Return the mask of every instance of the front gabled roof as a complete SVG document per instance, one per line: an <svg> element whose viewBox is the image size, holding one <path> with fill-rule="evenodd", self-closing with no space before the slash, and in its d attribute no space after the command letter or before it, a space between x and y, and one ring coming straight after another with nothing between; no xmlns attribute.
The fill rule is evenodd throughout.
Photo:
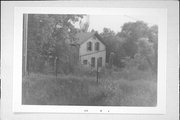
<svg viewBox="0 0 180 120"><path fill-rule="evenodd" d="M100 35L96 32L81 32L76 34L77 41L75 43L80 45L87 41L88 39L94 36L98 38L99 42L100 41L105 45L104 41L103 40Z"/></svg>

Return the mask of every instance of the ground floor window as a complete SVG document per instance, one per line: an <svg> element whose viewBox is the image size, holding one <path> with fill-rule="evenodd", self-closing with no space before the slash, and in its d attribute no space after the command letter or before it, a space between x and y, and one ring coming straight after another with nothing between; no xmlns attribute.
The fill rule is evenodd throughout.
<svg viewBox="0 0 180 120"><path fill-rule="evenodd" d="M102 57L99 57L98 62L98 67L102 67Z"/></svg>
<svg viewBox="0 0 180 120"><path fill-rule="evenodd" d="M86 65L87 65L87 60L83 60L83 64Z"/></svg>
<svg viewBox="0 0 180 120"><path fill-rule="evenodd" d="M91 67L95 67L95 57L92 57L91 60Z"/></svg>

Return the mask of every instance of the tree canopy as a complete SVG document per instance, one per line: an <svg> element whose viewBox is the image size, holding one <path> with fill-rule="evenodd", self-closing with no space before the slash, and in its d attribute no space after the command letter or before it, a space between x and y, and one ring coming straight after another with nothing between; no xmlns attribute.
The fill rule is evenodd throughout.
<svg viewBox="0 0 180 120"><path fill-rule="evenodd" d="M28 67L29 71L42 71L44 66L47 61L53 64L56 57L60 59L58 60L63 64L62 62L66 62L69 61L69 57L70 53L69 46L66 44L69 42L75 40L75 35L77 31L73 24L83 18L83 15L66 15L46 14L29 14L28 17Z"/></svg>
<svg viewBox="0 0 180 120"><path fill-rule="evenodd" d="M89 26L89 22L82 23L80 22L82 18L87 15L75 15L67 14L69 15L46 14L28 14L28 22L27 59L27 68L29 72L41 72L54 71L56 65L58 66L56 72L68 73L72 72L76 69L75 67L78 63L78 53L77 49L69 44L70 43L76 40L76 32L87 32ZM142 69L149 67L154 71L155 71L157 67L157 60L158 38L158 26L156 25L149 27L145 22L141 21L134 22L128 22L123 25L120 32L116 33L109 28L104 28L103 32L99 33L102 38L106 44L106 60L107 64L110 63L114 66L121 68L125 67L128 63L126 59L127 58L134 60L141 58L142 62L137 64ZM75 27L74 23L78 23L82 26L79 28ZM113 53L113 58L111 57ZM126 62L123 61L126 60Z"/></svg>
<svg viewBox="0 0 180 120"><path fill-rule="evenodd" d="M150 27L145 23L142 21L138 21L134 22L128 22L123 25L121 31L117 33L116 33L112 30L108 28L104 28L103 32L101 33L100 33L102 37L107 44L107 63L111 52L115 53L114 62L112 63L116 66L120 67L124 67L125 65L123 61L124 61L124 58L128 58L135 59L138 57L136 56L142 57L148 63L152 70L153 69L155 71L157 67L157 51L158 31L158 26L156 25L154 25Z"/></svg>

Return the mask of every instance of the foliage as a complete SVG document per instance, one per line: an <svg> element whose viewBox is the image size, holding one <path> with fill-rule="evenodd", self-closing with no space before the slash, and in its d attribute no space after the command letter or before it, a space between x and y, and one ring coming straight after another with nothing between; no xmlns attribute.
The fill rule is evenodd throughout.
<svg viewBox="0 0 180 120"><path fill-rule="evenodd" d="M70 64L70 62L68 63L66 62L71 60L70 59L72 49L71 48L67 43L72 41L75 39L75 35L77 31L73 24L78 21L84 16L80 15L65 15L45 14L29 14L28 17L28 44L27 48L28 52L27 57L28 55L28 71L38 72L42 72L42 70L47 68L44 68L46 63L51 64L49 65L54 66L55 60L56 59L57 59L57 63L59 63L59 68L61 68L60 65L64 64Z"/></svg>
<svg viewBox="0 0 180 120"><path fill-rule="evenodd" d="M83 32L87 32L89 26L89 22L82 23L81 20L85 15L67 15L45 14L28 14L28 32L27 61L28 65L27 66L29 72L55 73L59 73L66 74L72 73L76 71L78 63L78 49L74 46L70 46L69 42L70 43L75 40L76 40L75 35L76 33L81 31ZM151 27L148 27L147 24L141 21L136 22L131 22L125 23L122 27L121 32L116 33L112 30L108 28L104 28L102 33L100 34L104 41L106 45L106 62L120 68L128 67L128 60L125 58L129 57L133 60L136 61L138 55L140 57L139 62L136 66L138 65L140 69L147 69L151 68L156 73L157 67L158 28L157 24ZM81 27L80 30L74 26L75 23L79 23ZM114 56L110 56L111 53ZM139 64L141 60L141 65Z"/></svg>
<svg viewBox="0 0 180 120"><path fill-rule="evenodd" d="M121 67L123 66L121 60L123 56L124 58L125 54L124 49L122 47L123 42L122 42L121 38L118 37L115 33L115 32L108 28L104 28L102 33L100 33L101 36L106 44L106 62L109 63L110 61L109 62L110 58L110 54L113 53L115 54L113 58L113 64L116 66Z"/></svg>
<svg viewBox="0 0 180 120"><path fill-rule="evenodd" d="M107 50L106 48L107 53L106 57L106 61L110 64L110 54L113 53L115 54L113 58L113 65L121 68L124 67L128 67L128 58L132 60L130 61L134 61L135 66L139 66L139 69L143 70L148 69L150 68L152 71L157 72L157 52L158 42L157 44L158 38L158 27L159 26L155 25L151 27L148 27L147 24L142 21L138 21L136 22L131 22L125 23L122 27L121 32L116 33L108 28L104 28L103 32L101 33L100 34L105 42L106 44Z"/></svg>
<svg viewBox="0 0 180 120"><path fill-rule="evenodd" d="M143 38L147 38L149 33L149 29L146 23L145 23L141 21L136 21L138 22L131 22L125 23L122 27L122 28L121 32L117 34L119 36L125 39L125 43L123 45L124 50L125 48L126 55L131 57L132 59L137 52L138 50L138 45L135 43L139 40L137 39Z"/></svg>
<svg viewBox="0 0 180 120"><path fill-rule="evenodd" d="M22 104L33 105L84 105L99 106L97 105L104 106L155 106L157 99L156 95L157 91L156 87L156 81L150 80L152 76L147 76L149 81L143 79L131 80L115 77L109 77L104 79L100 79L99 83L96 83L96 79L92 77L87 77L72 75L62 75L57 77L49 75L35 74L31 74L27 77L23 78L22 90Z"/></svg>
<svg viewBox="0 0 180 120"><path fill-rule="evenodd" d="M104 28L103 32L100 34L106 45L106 66L100 69L99 78L99 83L96 82L96 71L95 71L80 64L78 60L78 50L76 46L71 46L70 43L76 40L75 35L78 32L87 32L89 26L89 22L85 22L80 29L75 28L74 24L78 21L78 24L85 15L75 15L29 14L28 17L28 35L27 58L29 75L24 77L23 78L22 104L34 104L41 105L39 104L58 105L98 105L141 106L155 106L157 101L157 70L158 30L158 26L156 25L150 27L145 23L141 21L125 23L122 27L121 32L117 33L108 28ZM53 76L56 70L57 76Z"/></svg>
<svg viewBox="0 0 180 120"><path fill-rule="evenodd" d="M28 14L28 30L27 57L28 66L27 64L29 75L24 77L23 78L22 104L24 104L63 105L100 105L139 106L155 106L157 101L157 67L158 33L158 26L156 25L150 27L145 23L141 21L125 23L122 27L121 32L117 33L108 28L104 28L103 32L100 34L106 45L106 59L107 65L102 68L99 74L99 82L96 81L96 71L95 71L80 64L78 60L78 50L76 46L71 46L70 43L76 40L75 36L77 32L87 32L89 26L88 22L83 23L79 29L74 26L75 23L80 23L81 19L86 15L70 15L40 14ZM55 78L54 73L57 73ZM37 74L32 74L36 72Z"/></svg>

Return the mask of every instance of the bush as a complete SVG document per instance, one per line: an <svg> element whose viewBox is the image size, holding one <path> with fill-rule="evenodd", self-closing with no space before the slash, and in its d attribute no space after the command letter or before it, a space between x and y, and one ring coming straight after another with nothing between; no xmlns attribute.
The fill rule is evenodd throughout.
<svg viewBox="0 0 180 120"><path fill-rule="evenodd" d="M138 53L134 56L134 58L127 57L122 60L125 65L126 70L127 68L130 69L135 67L136 68L137 68L142 71L149 70L150 69L150 65L148 63L146 58Z"/></svg>

